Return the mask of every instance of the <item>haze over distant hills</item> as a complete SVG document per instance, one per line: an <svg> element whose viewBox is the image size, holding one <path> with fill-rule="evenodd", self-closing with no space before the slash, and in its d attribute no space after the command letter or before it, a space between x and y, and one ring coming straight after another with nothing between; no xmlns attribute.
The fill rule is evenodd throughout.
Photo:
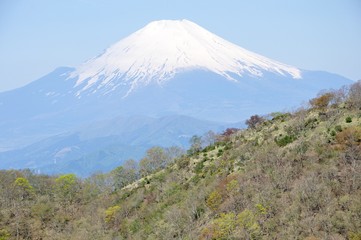
<svg viewBox="0 0 361 240"><path fill-rule="evenodd" d="M175 145L184 145L193 134L201 134L209 130L218 131L225 128L229 123L240 122L254 114L263 114L296 106L315 95L322 89L337 88L352 81L336 74L319 71L307 71L272 60L244 49L223 39L192 22L185 20L175 21L163 20L153 22L110 47L98 56L93 58L76 68L61 67L38 80L18 89L0 93L0 130L2 134L0 141L0 149L12 151L0 154L0 167L31 168L49 172L64 172L69 171L89 173L94 170L107 170L131 157L139 157L144 149L155 144L164 146ZM83 161L79 167L88 169L75 169L68 167L75 161ZM92 157L93 164L86 165L88 155L99 157ZM84 126L90 126L88 131L84 131ZM110 147L112 151L104 151Z"/></svg>

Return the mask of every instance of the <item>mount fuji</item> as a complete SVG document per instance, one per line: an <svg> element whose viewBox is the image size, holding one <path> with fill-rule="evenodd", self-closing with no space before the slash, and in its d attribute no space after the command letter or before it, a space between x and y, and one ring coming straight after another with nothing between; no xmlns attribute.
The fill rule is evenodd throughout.
<svg viewBox="0 0 361 240"><path fill-rule="evenodd" d="M154 83L161 86L181 72L196 70L205 70L221 76L230 81L237 82L236 77L248 76L261 77L264 72L276 73L282 76L289 76L296 79L301 78L301 73L299 69L276 62L248 51L228 42L187 20L180 21L164 21L152 22L145 27L107 49L102 55L88 61L71 74L70 78L77 78L76 87L81 86L77 92L77 96L86 91L93 93L100 89L105 93L109 93L120 87L125 91L124 98L140 87Z"/></svg>
<svg viewBox="0 0 361 240"><path fill-rule="evenodd" d="M62 156L68 164L89 154L90 149L84 147L84 142L99 142L99 138L116 137L121 138L122 150L129 148L155 144L162 145L180 142L169 140L198 133L191 125L202 126L201 130L209 129L218 130L230 123L239 122L254 114L263 114L297 106L302 102L314 96L322 89L336 88L353 82L339 75L320 71L307 71L272 60L247 50L229 42L188 20L163 20L150 23L141 29L111 46L98 56L91 59L75 68L62 67L23 87L11 91L0 93L0 130L3 134L0 138L0 150L7 151L0 154L0 167L19 167L28 167L37 169L40 164L45 170L54 165L54 159L61 150L68 149ZM90 138L81 137L85 126L93 126L101 122L107 133L99 131ZM167 124L176 123L177 128L170 131L167 125L159 126L160 119L170 119ZM130 146L125 143L143 134L149 137ZM128 126L133 126L131 130L124 128L120 125L130 121L136 116L137 122ZM157 122L157 135L147 134L148 129L152 129ZM166 138L161 138L163 129L168 129ZM70 136L76 136L77 140L68 142ZM129 120L119 121L112 121L119 117ZM32 146L37 146L38 152L34 153ZM71 154L72 149L77 149L77 154ZM158 137L159 141L154 140L154 136ZM106 121L109 125L104 127ZM86 163L81 166L86 168Z"/></svg>

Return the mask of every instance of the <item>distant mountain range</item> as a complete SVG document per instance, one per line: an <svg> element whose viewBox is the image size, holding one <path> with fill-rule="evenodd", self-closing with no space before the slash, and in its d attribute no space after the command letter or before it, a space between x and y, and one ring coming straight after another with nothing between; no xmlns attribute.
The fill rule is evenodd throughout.
<svg viewBox="0 0 361 240"><path fill-rule="evenodd" d="M21 88L6 92L0 93L0 151L0 168L22 168L27 167L49 173L66 172L70 171L83 174L110 169L128 158L139 158L147 147L154 145L168 146L173 145L185 146L189 138L194 134L201 134L209 130L219 131L235 122L241 122L253 114L262 114L294 107L318 93L321 89L338 88L353 81L336 74L319 71L306 71L258 55L231 43L217 36L192 22L185 20L176 21L165 20L153 22L110 47L100 55L75 68L62 67L39 79Z"/></svg>
<svg viewBox="0 0 361 240"><path fill-rule="evenodd" d="M93 123L87 126L80 127L76 132L69 132L56 135L47 138L20 149L0 153L0 167L8 169L15 168L28 168L36 170L38 172L45 172L51 174L65 172L74 172L81 176L88 176L97 171L108 171L122 164L123 161L129 159L138 159L142 157L145 151L153 146L161 146L165 147L178 146L184 148L188 147L189 139L195 134L201 135L210 130L220 131L228 126L232 128L232 125L222 125L185 116L169 116L158 118L154 118L143 116L134 116L130 117L119 117L112 119Z"/></svg>

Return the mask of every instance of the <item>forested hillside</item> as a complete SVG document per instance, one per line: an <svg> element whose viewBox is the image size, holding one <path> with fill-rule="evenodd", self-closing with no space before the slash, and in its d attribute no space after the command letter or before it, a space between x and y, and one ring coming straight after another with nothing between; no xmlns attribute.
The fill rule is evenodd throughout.
<svg viewBox="0 0 361 240"><path fill-rule="evenodd" d="M81 179L71 174L56 176L37 175L29 171L0 171L0 239L284 239L344 239L361 240L361 81L349 86L336 91L326 91L309 101L309 105L288 113L273 113L268 116L253 115L247 122L248 129L229 129L218 135L210 133L203 137L192 137L192 147L185 153L176 148L165 149L157 147L150 149L139 164L131 160L107 174L96 174L86 179Z"/></svg>

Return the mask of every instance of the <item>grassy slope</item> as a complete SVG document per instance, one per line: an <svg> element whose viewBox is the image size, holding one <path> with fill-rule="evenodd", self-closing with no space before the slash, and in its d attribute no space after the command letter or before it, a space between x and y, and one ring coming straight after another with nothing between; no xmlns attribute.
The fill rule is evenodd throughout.
<svg viewBox="0 0 361 240"><path fill-rule="evenodd" d="M293 114L280 115L254 129L242 130L224 141L208 147L198 154L178 160L175 165L126 187L114 203L122 207L121 215L127 217L118 228L123 229L125 236L135 239L168 239L172 238L187 239L253 239L327 239L343 239L360 234L361 220L361 152L359 138L350 143L341 141L342 133L361 131L361 116L359 111L352 111L341 108L330 108L326 110L301 110ZM344 120L349 116L353 118L350 124Z"/></svg>

